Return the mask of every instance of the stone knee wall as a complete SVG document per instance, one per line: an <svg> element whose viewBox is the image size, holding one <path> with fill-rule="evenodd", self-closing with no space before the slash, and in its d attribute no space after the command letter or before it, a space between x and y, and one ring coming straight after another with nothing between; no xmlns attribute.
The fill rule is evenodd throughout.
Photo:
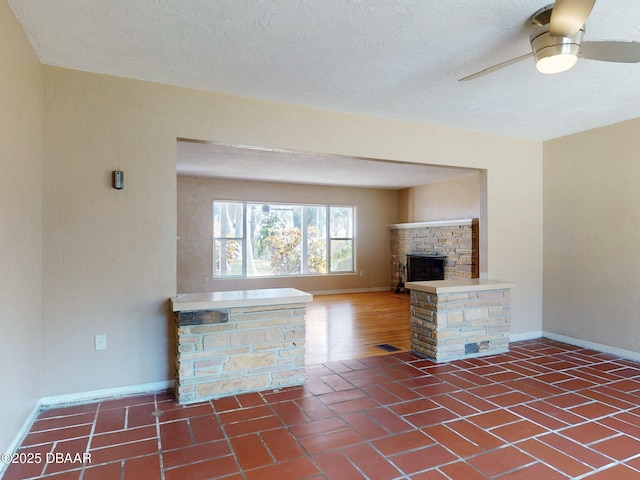
<svg viewBox="0 0 640 480"><path fill-rule="evenodd" d="M411 290L411 349L438 361L446 361L508 351L510 332L510 289L505 289L484 291L442 294L434 294Z"/></svg>
<svg viewBox="0 0 640 480"><path fill-rule="evenodd" d="M176 312L177 345L177 382L176 395L179 403L188 403L243 393L303 384L305 379L305 303L284 305L247 307L193 312Z"/></svg>

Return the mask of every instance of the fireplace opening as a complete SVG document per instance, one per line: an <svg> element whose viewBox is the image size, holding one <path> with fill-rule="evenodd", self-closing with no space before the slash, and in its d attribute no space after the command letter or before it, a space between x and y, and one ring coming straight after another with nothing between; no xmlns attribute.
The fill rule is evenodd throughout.
<svg viewBox="0 0 640 480"><path fill-rule="evenodd" d="M417 281L444 280L444 267L446 256L436 255L414 254L406 254L407 263L407 282Z"/></svg>

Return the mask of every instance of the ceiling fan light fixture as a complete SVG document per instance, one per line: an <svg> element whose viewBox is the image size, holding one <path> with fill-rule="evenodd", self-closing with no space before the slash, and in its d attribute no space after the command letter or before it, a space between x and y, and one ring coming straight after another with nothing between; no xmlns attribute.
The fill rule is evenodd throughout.
<svg viewBox="0 0 640 480"><path fill-rule="evenodd" d="M577 56L569 53L563 53L559 54L542 56L536 56L536 67L539 72L546 74L551 74L560 73L568 70L574 66L577 61Z"/></svg>
<svg viewBox="0 0 640 480"><path fill-rule="evenodd" d="M536 68L542 73L549 74L559 73L570 69L576 64L584 32L584 26L575 34L571 36L552 36L549 32L549 26L546 25L533 32L530 39L536 64Z"/></svg>

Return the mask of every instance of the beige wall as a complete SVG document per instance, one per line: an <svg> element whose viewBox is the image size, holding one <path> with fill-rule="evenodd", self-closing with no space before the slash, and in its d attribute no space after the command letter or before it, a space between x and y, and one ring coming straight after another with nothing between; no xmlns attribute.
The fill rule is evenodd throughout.
<svg viewBox="0 0 640 480"><path fill-rule="evenodd" d="M251 182L200 177L178 176L177 186L178 198L177 291L183 293L260 288L292 287L313 292L375 288L388 288L390 244L388 225L396 223L397 193L392 190L333 187L261 182ZM268 202L351 205L356 206L356 264L357 274L261 279L212 279L213 248L212 243L212 203L214 199Z"/></svg>
<svg viewBox="0 0 640 480"><path fill-rule="evenodd" d="M40 64L20 26L4 0L0 4L0 268L0 301L2 308L0 315L0 364L2 368L2 385L0 389L0 453L5 452L39 399L41 390L41 307L42 213L42 70Z"/></svg>
<svg viewBox="0 0 640 480"><path fill-rule="evenodd" d="M176 294L176 139L180 137L285 149L488 169L488 275L518 283L513 295L513 331L517 333L541 330L542 226L542 145L537 142L343 114L247 99L45 66L44 277L43 318L44 396L165 380L173 377L172 354L174 340L169 332L168 298ZM110 187L110 172L115 169L125 170L125 189L119 192ZM96 352L93 348L93 335L106 333L108 350Z"/></svg>
<svg viewBox="0 0 640 480"><path fill-rule="evenodd" d="M553 333L633 351L640 352L640 234L640 119L621 123L546 142L544 146L544 330Z"/></svg>
<svg viewBox="0 0 640 480"><path fill-rule="evenodd" d="M414 222L448 220L472 218L479 218L481 213L480 208L480 174L473 174L469 176L440 182L436 182L417 187L400 190L398 196L398 222Z"/></svg>

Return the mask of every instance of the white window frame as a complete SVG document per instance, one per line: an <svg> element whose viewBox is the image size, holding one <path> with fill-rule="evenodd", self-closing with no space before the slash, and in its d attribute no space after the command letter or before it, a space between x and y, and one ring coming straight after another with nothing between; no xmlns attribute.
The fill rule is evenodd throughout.
<svg viewBox="0 0 640 480"><path fill-rule="evenodd" d="M267 202L232 200L213 200L212 208L214 227L212 232L213 248L213 258L212 267L213 279L263 278L276 278L310 276L345 275L356 273L356 205L320 205L278 202L271 203ZM248 233L247 223L248 219L247 212L248 205L290 206L302 208L302 225L305 225L305 207L326 209L325 239L326 243L325 255L326 273L305 273L285 275L248 275L247 270L249 241L247 237ZM215 236L215 208L216 204L235 204L242 205L242 236L231 237ZM242 263L241 274L232 275L216 273L216 260L218 256L216 241L225 242L230 240L240 241L242 245L241 259ZM351 209L351 236L339 237L331 237L331 208L344 208ZM333 270L331 264L332 242L343 241L351 242L351 269L345 270ZM308 257L308 250L307 231L304 227L301 232L301 246L302 250L301 261L301 269L303 273L308 271L307 261Z"/></svg>

